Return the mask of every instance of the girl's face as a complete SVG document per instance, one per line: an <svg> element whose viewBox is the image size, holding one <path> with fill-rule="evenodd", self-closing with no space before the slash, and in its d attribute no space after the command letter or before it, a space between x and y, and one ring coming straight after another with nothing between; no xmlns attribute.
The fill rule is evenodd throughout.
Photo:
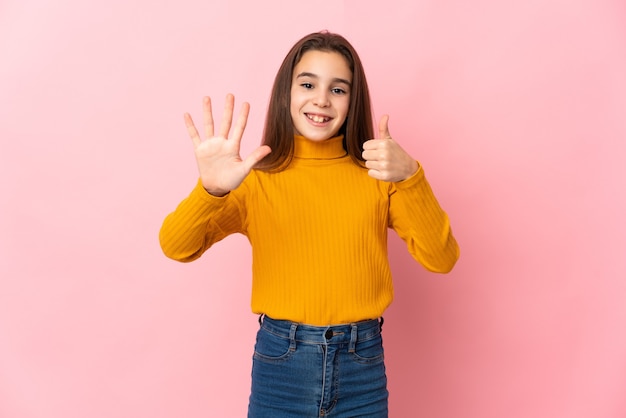
<svg viewBox="0 0 626 418"><path fill-rule="evenodd" d="M352 73L345 58L337 52L330 52L314 50L305 53L294 69L292 76L290 113L295 133L314 141L323 141L337 135L347 116L350 100L350 91L352 79Z"/></svg>

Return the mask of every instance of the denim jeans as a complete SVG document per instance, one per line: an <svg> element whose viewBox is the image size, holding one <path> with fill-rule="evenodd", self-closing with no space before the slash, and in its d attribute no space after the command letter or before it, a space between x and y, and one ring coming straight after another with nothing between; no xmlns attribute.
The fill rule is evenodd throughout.
<svg viewBox="0 0 626 418"><path fill-rule="evenodd" d="M272 319L265 316L258 332L253 359L252 384L248 414L249 418L353 417L386 418L388 414L388 396L381 331L382 321L372 320L343 325L319 327Z"/></svg>

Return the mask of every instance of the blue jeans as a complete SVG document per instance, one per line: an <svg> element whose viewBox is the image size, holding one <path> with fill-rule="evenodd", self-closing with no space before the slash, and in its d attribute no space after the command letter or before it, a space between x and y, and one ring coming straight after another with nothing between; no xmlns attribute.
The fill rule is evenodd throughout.
<svg viewBox="0 0 626 418"><path fill-rule="evenodd" d="M248 414L249 418L357 417L384 418L388 417L388 396L381 331L382 321L372 320L343 325L318 327L272 319L265 316L258 332L253 359L252 384Z"/></svg>

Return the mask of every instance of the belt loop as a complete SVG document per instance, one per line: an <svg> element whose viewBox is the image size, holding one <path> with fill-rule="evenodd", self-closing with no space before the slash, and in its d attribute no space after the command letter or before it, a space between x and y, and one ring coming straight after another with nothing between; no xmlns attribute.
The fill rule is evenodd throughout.
<svg viewBox="0 0 626 418"><path fill-rule="evenodd" d="M382 332L382 328L384 321L384 317L381 316L380 318L379 327L379 331Z"/></svg>
<svg viewBox="0 0 626 418"><path fill-rule="evenodd" d="M292 323L290 329L290 333L289 337L290 339L290 343L289 350L291 351L295 351L296 347L296 337L295 339L296 333L297 325L296 323Z"/></svg>
<svg viewBox="0 0 626 418"><path fill-rule="evenodd" d="M260 328L261 327L263 323L263 320L264 314L260 314L258 320Z"/></svg>
<svg viewBox="0 0 626 418"><path fill-rule="evenodd" d="M352 324L351 327L351 338L350 340L348 352L353 353L355 353L356 344L357 340L357 333L358 329L356 324Z"/></svg>

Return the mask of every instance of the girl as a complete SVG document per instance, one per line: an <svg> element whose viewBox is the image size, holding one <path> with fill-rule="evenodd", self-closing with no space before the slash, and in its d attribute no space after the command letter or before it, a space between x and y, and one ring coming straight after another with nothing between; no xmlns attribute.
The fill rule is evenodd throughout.
<svg viewBox="0 0 626 418"><path fill-rule="evenodd" d="M197 259L212 245L232 233L245 234L252 245L252 311L261 317L254 353L248 417L387 417L388 396L381 335L382 315L393 299L393 288L387 254L387 230L392 227L406 243L410 254L428 270L445 273L451 270L459 256L459 248L453 236L447 215L440 207L424 175L423 168L390 137L387 115L382 117L374 138L369 94L362 63L350 43L340 35L324 32L307 35L293 46L280 67L274 83L261 146L242 160L239 150L250 107L244 102L231 134L235 97L227 95L224 115L216 135L209 97L203 99L205 139L201 138L189 114L185 114L185 122L195 148L200 180L189 196L165 219L160 234L161 247L168 257L185 263Z"/></svg>

